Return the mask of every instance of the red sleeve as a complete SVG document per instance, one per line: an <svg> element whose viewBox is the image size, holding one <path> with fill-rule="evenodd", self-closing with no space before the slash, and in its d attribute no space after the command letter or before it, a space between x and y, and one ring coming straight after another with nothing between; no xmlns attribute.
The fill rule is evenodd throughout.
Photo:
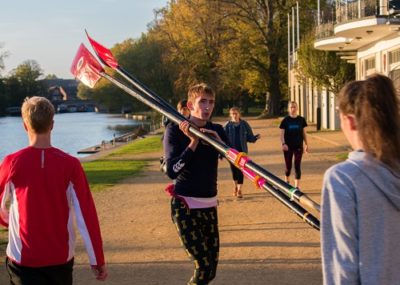
<svg viewBox="0 0 400 285"><path fill-rule="evenodd" d="M105 264L100 228L94 201L90 191L86 176L80 163L76 158L74 168L74 172L72 180L73 188L73 202L77 225L80 233L84 241L87 252L89 256L90 265L97 265L101 266Z"/></svg>
<svg viewBox="0 0 400 285"><path fill-rule="evenodd" d="M9 157L6 157L3 161L0 166L0 224L6 227L8 227L8 210L6 206L6 203L8 199L7 186L6 188L9 179L10 173L10 161Z"/></svg>

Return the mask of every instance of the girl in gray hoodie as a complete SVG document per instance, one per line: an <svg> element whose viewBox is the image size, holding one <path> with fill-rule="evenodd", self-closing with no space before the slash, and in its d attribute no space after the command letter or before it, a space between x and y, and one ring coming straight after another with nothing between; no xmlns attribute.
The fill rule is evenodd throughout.
<svg viewBox="0 0 400 285"><path fill-rule="evenodd" d="M342 284L387 285L400 284L400 122L399 101L392 82L388 77L376 74L369 77L365 80L348 83L341 91L339 95L339 107L342 130L354 151L350 153L347 160L332 167L325 173L322 196L321 225L321 241L324 284Z"/></svg>

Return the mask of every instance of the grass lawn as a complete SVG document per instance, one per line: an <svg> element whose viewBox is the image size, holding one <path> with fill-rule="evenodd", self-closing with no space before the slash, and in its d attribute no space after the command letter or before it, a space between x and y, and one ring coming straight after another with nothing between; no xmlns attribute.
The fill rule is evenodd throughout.
<svg viewBox="0 0 400 285"><path fill-rule="evenodd" d="M348 157L349 152L348 154L348 152L343 152L345 153L340 153L336 155L336 158L341 161L345 161Z"/></svg>
<svg viewBox="0 0 400 285"><path fill-rule="evenodd" d="M162 146L161 137L159 136L153 136L149 137L146 137L146 138L133 141L133 142L121 147L109 155L110 157L119 156L126 154L139 154L158 151L161 150Z"/></svg>
<svg viewBox="0 0 400 285"><path fill-rule="evenodd" d="M110 187L116 184L120 181L126 178L136 176L148 165L148 161L140 160L124 159L124 155L140 154L157 151L161 150L161 141L160 136L154 136L150 137L147 137L143 139L136 140L126 145L121 147L103 158L98 160L83 163L83 167L85 171L92 191L100 191Z"/></svg>
<svg viewBox="0 0 400 285"><path fill-rule="evenodd" d="M5 252L8 241L8 231L4 228L0 228L0 257L2 258L2 262L5 257Z"/></svg>
<svg viewBox="0 0 400 285"><path fill-rule="evenodd" d="M102 159L100 160L83 163L83 167L87 176L91 190L94 191L100 191L110 187L116 184L120 181L126 178L135 176L149 163L145 161L121 160L112 160Z"/></svg>

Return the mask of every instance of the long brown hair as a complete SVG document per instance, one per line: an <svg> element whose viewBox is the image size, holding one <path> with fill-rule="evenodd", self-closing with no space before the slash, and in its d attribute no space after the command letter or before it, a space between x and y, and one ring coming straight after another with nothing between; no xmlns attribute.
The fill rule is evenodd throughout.
<svg viewBox="0 0 400 285"><path fill-rule="evenodd" d="M394 169L400 168L400 122L399 99L391 79L383 75L375 74L362 81L354 81L349 83L343 87L339 94L339 109L342 114L353 114L355 117L360 140L362 141L364 147L364 151L371 154L384 163Z"/></svg>

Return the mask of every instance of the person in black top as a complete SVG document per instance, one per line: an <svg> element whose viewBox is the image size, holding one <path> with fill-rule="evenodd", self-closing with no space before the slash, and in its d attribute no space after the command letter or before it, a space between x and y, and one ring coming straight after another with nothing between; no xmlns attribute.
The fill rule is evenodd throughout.
<svg viewBox="0 0 400 285"><path fill-rule="evenodd" d="M308 152L309 150L305 128L308 126L305 119L297 114L298 110L298 106L296 102L292 101L288 103L289 115L285 117L282 121L280 125L281 133L280 137L285 161L285 176L286 182L290 184L290 176L292 165L293 156L294 156L295 178L295 187L299 187L301 176L301 163L303 152ZM302 146L304 141L304 147Z"/></svg>
<svg viewBox="0 0 400 285"><path fill-rule="evenodd" d="M195 271L188 284L207 284L216 277L219 251L219 237L217 207L217 173L219 153L210 145L200 140L189 131L190 124L198 127L201 131L210 135L216 139L227 143L226 135L221 125L214 124L209 121L215 104L215 93L207 84L201 83L189 88L187 105L190 111L190 117L179 125L173 124L168 124L164 137L164 150L166 162L167 174L170 178L175 180L174 190L172 191L171 208L171 215L185 250L194 261Z"/></svg>

